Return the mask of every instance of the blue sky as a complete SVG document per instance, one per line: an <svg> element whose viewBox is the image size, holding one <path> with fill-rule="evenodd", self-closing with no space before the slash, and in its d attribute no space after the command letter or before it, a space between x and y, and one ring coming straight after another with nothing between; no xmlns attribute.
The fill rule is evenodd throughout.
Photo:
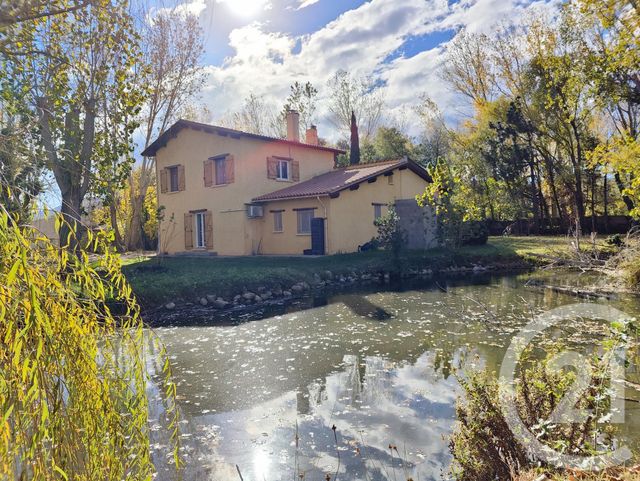
<svg viewBox="0 0 640 481"><path fill-rule="evenodd" d="M259 96L276 109L280 109L293 82L312 82L319 90L317 119L320 135L334 141L339 136L330 121L327 109L328 81L339 69L346 69L357 75L371 77L381 86L386 102L385 124L403 125L409 135L419 135L419 130L413 108L424 94L435 100L451 122L458 121L468 108L440 77L448 42L462 29L474 32L490 32L502 24L514 24L534 10L549 10L562 0L339 0L178 0L177 8L198 15L205 35L205 53L202 61L208 78L198 103L207 107L211 113L210 123L219 123L241 107L244 99L251 94Z"/></svg>

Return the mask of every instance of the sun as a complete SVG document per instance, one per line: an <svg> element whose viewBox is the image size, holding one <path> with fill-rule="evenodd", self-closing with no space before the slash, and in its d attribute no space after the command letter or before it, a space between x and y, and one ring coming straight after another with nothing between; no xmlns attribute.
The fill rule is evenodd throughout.
<svg viewBox="0 0 640 481"><path fill-rule="evenodd" d="M225 0L229 8L234 14L247 17L256 15L262 10L267 2L267 0Z"/></svg>

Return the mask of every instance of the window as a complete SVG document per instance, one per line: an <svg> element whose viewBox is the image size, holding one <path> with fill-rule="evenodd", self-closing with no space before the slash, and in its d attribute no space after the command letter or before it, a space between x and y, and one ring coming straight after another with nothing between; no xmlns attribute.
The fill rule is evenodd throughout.
<svg viewBox="0 0 640 481"><path fill-rule="evenodd" d="M274 220L274 232L283 232L283 222L282 211L275 211L273 212Z"/></svg>
<svg viewBox="0 0 640 481"><path fill-rule="evenodd" d="M373 204L374 210L374 221L382 217L382 210L383 204Z"/></svg>
<svg viewBox="0 0 640 481"><path fill-rule="evenodd" d="M227 183L226 174L226 158L219 158L215 160L215 185L222 185Z"/></svg>
<svg viewBox="0 0 640 481"><path fill-rule="evenodd" d="M314 214L314 209L301 209L297 211L297 234L307 235L311 234L311 220Z"/></svg>
<svg viewBox="0 0 640 481"><path fill-rule="evenodd" d="M169 176L169 191L171 192L175 192L179 191L179 177L178 166L172 166L174 167L169 167L167 168Z"/></svg>
<svg viewBox="0 0 640 481"><path fill-rule="evenodd" d="M205 235L205 212L199 212L195 214L195 228L196 226L195 233L196 239L195 246L198 248L206 248Z"/></svg>
<svg viewBox="0 0 640 481"><path fill-rule="evenodd" d="M286 160L277 160L277 177L276 175L277 180L290 180L290 165L289 167L290 162Z"/></svg>

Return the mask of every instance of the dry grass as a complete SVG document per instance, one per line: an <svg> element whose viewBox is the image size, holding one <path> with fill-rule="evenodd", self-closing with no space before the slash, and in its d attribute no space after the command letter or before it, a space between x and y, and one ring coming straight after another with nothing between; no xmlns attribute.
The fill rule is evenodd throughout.
<svg viewBox="0 0 640 481"><path fill-rule="evenodd" d="M528 471L517 476L513 481L640 481L640 465L627 468L613 468L604 472L597 473L593 472L575 471L569 471L561 473L547 473L536 470Z"/></svg>

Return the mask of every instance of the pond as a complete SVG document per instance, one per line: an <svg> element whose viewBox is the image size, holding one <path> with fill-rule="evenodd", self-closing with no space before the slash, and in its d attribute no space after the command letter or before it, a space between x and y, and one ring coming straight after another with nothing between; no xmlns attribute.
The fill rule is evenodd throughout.
<svg viewBox="0 0 640 481"><path fill-rule="evenodd" d="M455 401L461 392L456 376L467 369L487 366L496 370L513 335L536 314L557 306L584 301L552 291L524 286L532 274L500 277L475 277L466 280L430 282L385 292L351 292L314 300L317 307L229 325L189 325L188 319L179 327L156 329L170 356L178 386L183 456L187 463L183 479L216 480L276 480L287 479L324 480L327 473L344 480L447 479L451 460L447 439L455 424ZM155 459L160 479L174 478L163 449L167 443L159 428L163 410L155 383L151 387ZM626 407L626 422L621 428L621 436L632 446L640 445L639 403L629 400ZM569 323L553 335L569 341L592 345L599 334L588 332L580 325ZM640 314L640 305L634 297L605 301L634 316ZM553 283L564 283L568 279L554 278ZM152 355L149 369L156 368Z"/></svg>

